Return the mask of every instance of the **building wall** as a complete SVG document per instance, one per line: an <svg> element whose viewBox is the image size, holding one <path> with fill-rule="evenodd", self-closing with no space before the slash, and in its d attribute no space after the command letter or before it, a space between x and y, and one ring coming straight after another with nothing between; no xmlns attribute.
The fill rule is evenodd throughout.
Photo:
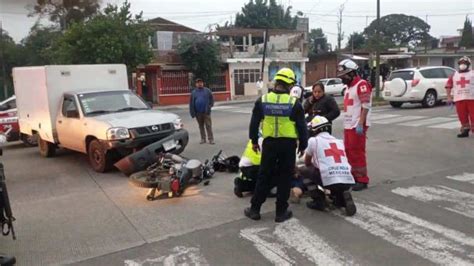
<svg viewBox="0 0 474 266"><path fill-rule="evenodd" d="M306 84L302 84L305 86L310 86L319 80L325 78L336 77L337 65L338 61L336 55L327 56L314 58L311 58L310 61L306 63Z"/></svg>

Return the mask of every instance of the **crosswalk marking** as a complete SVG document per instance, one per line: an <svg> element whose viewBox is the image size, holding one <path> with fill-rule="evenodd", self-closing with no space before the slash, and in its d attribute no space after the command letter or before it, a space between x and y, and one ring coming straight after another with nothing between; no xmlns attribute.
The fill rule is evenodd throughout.
<svg viewBox="0 0 474 266"><path fill-rule="evenodd" d="M252 242L259 252L274 265L291 265L296 264L295 259L290 257L287 251L294 248L300 254L313 263L317 265L342 265L353 264L352 259L342 253L330 245L322 238L301 224L298 219L294 218L277 225L271 234L268 233L269 228L263 227L251 228L247 228L240 231L240 236Z"/></svg>
<svg viewBox="0 0 474 266"><path fill-rule="evenodd" d="M434 202L438 204L443 203L448 203L449 206L438 206L445 209L459 214L474 219L474 195L461 191L453 189L443 186L415 186L407 188L396 188L391 191L396 194L401 196L415 199L424 202Z"/></svg>
<svg viewBox="0 0 474 266"><path fill-rule="evenodd" d="M373 121L384 119L391 118L400 117L401 115L385 114L371 114L370 118L372 122Z"/></svg>
<svg viewBox="0 0 474 266"><path fill-rule="evenodd" d="M262 232L267 230L269 228L247 228L240 231L240 236L252 242L259 252L269 261L275 265L294 265L295 261L291 259L287 253L286 253L284 248L282 244L267 241L260 236Z"/></svg>
<svg viewBox="0 0 474 266"><path fill-rule="evenodd" d="M464 173L460 175L449 176L445 177L452 180L454 180L462 182L467 182L473 184L474 184L474 173Z"/></svg>
<svg viewBox="0 0 474 266"><path fill-rule="evenodd" d="M132 266L155 265L164 265L168 266L175 265L210 265L201 253L199 249L200 248L192 247L178 246L172 249L172 253L168 255L155 258L146 259L142 261L134 260L125 260L124 263L127 266Z"/></svg>
<svg viewBox="0 0 474 266"><path fill-rule="evenodd" d="M428 118L425 116L403 116L401 117L389 118L385 120L380 120L374 121L374 123L379 124L391 124L403 122L422 119L424 118Z"/></svg>
<svg viewBox="0 0 474 266"><path fill-rule="evenodd" d="M374 203L358 203L358 213L352 217L345 217L346 220L370 233L410 252L418 255L434 263L446 265L472 265L474 262L474 256L470 255L474 250L474 238L463 233L422 219L380 204ZM473 251L469 252L465 249L468 247Z"/></svg>
<svg viewBox="0 0 474 266"><path fill-rule="evenodd" d="M424 126L439 123L451 122L455 120L453 118L437 117L436 118L424 119L426 120L413 121L399 124L399 125L406 126L411 126L413 127Z"/></svg>
<svg viewBox="0 0 474 266"><path fill-rule="evenodd" d="M350 260L346 259L341 253L327 243L324 239L313 233L307 228L300 224L300 222L296 219L291 219L284 223L277 225L274 233L289 246L294 248L312 262L317 265L335 265L352 264Z"/></svg>
<svg viewBox="0 0 474 266"><path fill-rule="evenodd" d="M461 125L459 121L452 121L454 122L450 122L442 124L437 125L429 126L429 128L433 128L448 129L459 129Z"/></svg>

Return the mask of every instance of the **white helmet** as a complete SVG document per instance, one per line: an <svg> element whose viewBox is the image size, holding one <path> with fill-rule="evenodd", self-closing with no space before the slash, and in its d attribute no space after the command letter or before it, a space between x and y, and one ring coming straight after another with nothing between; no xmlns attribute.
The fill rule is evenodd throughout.
<svg viewBox="0 0 474 266"><path fill-rule="evenodd" d="M297 86L293 86L290 91L290 96L297 98L295 99L300 99L302 97L302 93L303 91L301 87L296 85Z"/></svg>
<svg viewBox="0 0 474 266"><path fill-rule="evenodd" d="M330 132L332 127L331 123L329 121L326 117L320 116L315 116L311 121L309 124L310 129L309 127L310 134L311 136L315 136L320 133L323 132Z"/></svg>
<svg viewBox="0 0 474 266"><path fill-rule="evenodd" d="M337 76L341 76L356 70L359 68L357 64L353 61L349 59L345 59L341 61L340 61L338 65L337 74Z"/></svg>
<svg viewBox="0 0 474 266"><path fill-rule="evenodd" d="M471 65L471 61L469 57L465 56L461 57L458 61L458 64L464 63L468 65Z"/></svg>

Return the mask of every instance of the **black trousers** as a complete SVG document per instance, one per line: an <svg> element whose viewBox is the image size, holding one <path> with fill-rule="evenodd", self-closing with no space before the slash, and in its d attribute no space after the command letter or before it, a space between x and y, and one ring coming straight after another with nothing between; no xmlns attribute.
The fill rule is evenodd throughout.
<svg viewBox="0 0 474 266"><path fill-rule="evenodd" d="M307 167L306 166L299 169L304 178L308 178L314 183L331 191L331 195L335 196L337 201L342 200L342 193L347 190L351 188L351 184L334 184L327 186L323 186L321 177L319 169L318 169L313 166ZM324 192L323 192L316 188L316 189L308 191L313 199L319 199L324 196Z"/></svg>
<svg viewBox="0 0 474 266"><path fill-rule="evenodd" d="M235 185L239 187L242 192L254 192L256 184L258 177L260 166L258 165L256 166L242 167L240 168L242 175L244 178L240 177L236 177L235 181Z"/></svg>
<svg viewBox="0 0 474 266"><path fill-rule="evenodd" d="M255 192L251 200L251 205L252 209L259 212L262 204L266 201L267 196L274 183L277 186L276 209L277 214L282 214L288 209L288 200L290 192L291 181L294 175L296 155L296 148L297 144L296 139L284 138L267 138L263 140L262 150L262 154L260 170L255 189Z"/></svg>

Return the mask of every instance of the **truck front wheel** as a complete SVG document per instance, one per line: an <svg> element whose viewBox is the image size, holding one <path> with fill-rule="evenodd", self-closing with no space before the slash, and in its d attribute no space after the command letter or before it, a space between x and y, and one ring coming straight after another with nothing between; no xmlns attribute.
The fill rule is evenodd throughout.
<svg viewBox="0 0 474 266"><path fill-rule="evenodd" d="M39 146L40 154L44 157L52 157L55 155L56 151L56 147L54 144L42 139L43 138L39 137L38 146Z"/></svg>
<svg viewBox="0 0 474 266"><path fill-rule="evenodd" d="M107 152L107 151L103 145L97 140L92 140L89 145L88 148L88 155L90 164L95 171L101 173L102 173L106 172L112 168L112 161L110 157L111 157Z"/></svg>

